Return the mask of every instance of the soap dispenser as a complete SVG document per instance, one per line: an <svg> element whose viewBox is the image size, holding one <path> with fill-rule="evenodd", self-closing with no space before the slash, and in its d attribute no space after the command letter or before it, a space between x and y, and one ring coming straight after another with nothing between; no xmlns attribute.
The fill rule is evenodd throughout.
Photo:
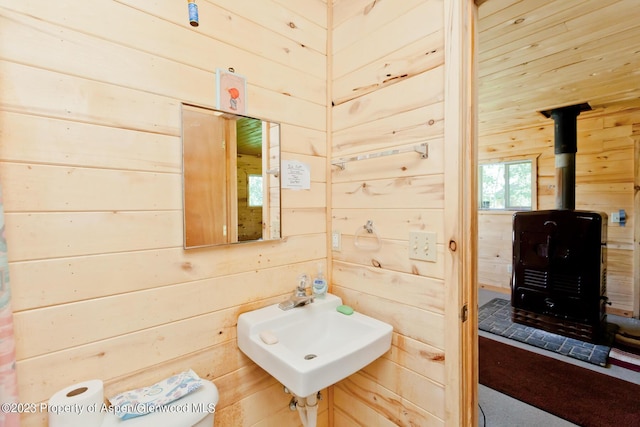
<svg viewBox="0 0 640 427"><path fill-rule="evenodd" d="M313 281L312 287L313 293L316 297L324 297L328 289L327 282L324 276L323 272L323 268L322 264L318 264L318 272L316 276Z"/></svg>

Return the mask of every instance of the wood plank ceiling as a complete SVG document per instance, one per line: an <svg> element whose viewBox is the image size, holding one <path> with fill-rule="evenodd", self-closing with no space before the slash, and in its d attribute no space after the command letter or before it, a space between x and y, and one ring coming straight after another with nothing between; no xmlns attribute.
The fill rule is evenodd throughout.
<svg viewBox="0 0 640 427"><path fill-rule="evenodd" d="M479 135L492 132L539 124L548 124L548 120L537 112L563 106L588 102L593 109L620 103L640 106L640 0L485 0L479 3Z"/></svg>
<svg viewBox="0 0 640 427"><path fill-rule="evenodd" d="M243 154L258 157L262 156L262 120L246 117L242 117L237 120L237 150L238 154Z"/></svg>

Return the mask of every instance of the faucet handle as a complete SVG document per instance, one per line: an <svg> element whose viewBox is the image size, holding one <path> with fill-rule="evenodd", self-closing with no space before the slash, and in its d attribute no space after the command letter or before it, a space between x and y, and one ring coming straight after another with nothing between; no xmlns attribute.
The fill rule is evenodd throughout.
<svg viewBox="0 0 640 427"><path fill-rule="evenodd" d="M298 294L302 294L302 295L306 294L306 290L308 286L309 280L309 279L308 275L303 273L304 274L301 274L297 277L298 283L296 290Z"/></svg>

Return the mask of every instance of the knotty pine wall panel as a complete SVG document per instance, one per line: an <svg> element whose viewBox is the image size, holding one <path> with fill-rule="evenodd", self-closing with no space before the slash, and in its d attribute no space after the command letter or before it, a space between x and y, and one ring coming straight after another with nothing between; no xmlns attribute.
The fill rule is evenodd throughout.
<svg viewBox="0 0 640 427"><path fill-rule="evenodd" d="M634 300L640 298L633 289L633 257L637 257L634 241L634 177L637 160L634 150L633 123L640 123L640 105L626 102L606 108L582 113L578 116L576 165L576 209L599 211L608 214L624 209L627 215L627 224L623 227L609 221L607 233L608 241L607 290L613 312L628 315L634 314ZM554 122L550 119L547 125L527 128L515 128L511 131L482 135L479 139L479 161L507 160L519 156L536 156L538 160L538 209L555 209L555 185ZM508 267L511 262L511 214L485 211L479 214L479 242L478 267L480 284L506 293L510 292Z"/></svg>
<svg viewBox="0 0 640 427"><path fill-rule="evenodd" d="M3 188L17 346L20 401L40 403L65 386L94 377L105 380L107 395L150 384L189 367L218 386L221 395L215 419L218 426L279 425L298 422L298 414L288 411L289 396L282 392L280 384L238 351L234 332L240 313L279 301L292 290L298 273L314 271L318 262L326 261L327 50L327 4L324 0L240 2L221 0L199 2L200 27L189 26L186 2L125 0L118 1L96 0L88 7L78 7L77 2L36 0L21 2L1 0L0 7L0 178ZM248 114L282 123L282 158L312 164L312 188L308 191L282 191L283 241L187 250L182 249L181 131L180 106L184 102L215 108L215 68L231 68L248 79ZM23 416L25 427L46 426L46 413ZM321 402L319 426L329 425L328 402Z"/></svg>
<svg viewBox="0 0 640 427"><path fill-rule="evenodd" d="M444 201L444 74L443 1L404 2L400 5L357 0L334 3L332 122L332 160L407 147L423 142L429 143L429 158L425 160L414 152L346 163L344 169L333 166L331 201L332 229L341 233L341 249L333 252L332 290L358 311L387 321L394 326L392 350L361 371L334 386L334 409L336 425L409 425L442 426L445 418L445 342ZM409 231L431 231L437 234L437 263L408 259ZM379 240L369 237L363 227L368 220L372 221Z"/></svg>
<svg viewBox="0 0 640 427"><path fill-rule="evenodd" d="M443 102L415 109L398 113L393 116L380 118L374 122L369 122L333 132L333 146L336 152L334 157L338 158L362 151L369 150L383 150L392 141L421 143L427 141L429 142L429 158L417 163L423 166L428 164L427 171L438 172L434 168L442 167L440 162L432 160L442 156L442 140L444 113ZM364 168L373 168L369 165L354 164L350 167L360 170ZM342 175L347 175L351 172L345 170L336 175L334 179L341 180ZM396 169L394 173L403 173L404 169ZM387 162L398 161L392 158L385 158ZM401 155L405 157L404 162L411 160L405 155Z"/></svg>

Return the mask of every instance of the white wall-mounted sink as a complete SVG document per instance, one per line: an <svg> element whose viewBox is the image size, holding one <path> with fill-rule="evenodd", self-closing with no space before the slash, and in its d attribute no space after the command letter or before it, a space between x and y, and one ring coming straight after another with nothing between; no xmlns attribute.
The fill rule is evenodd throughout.
<svg viewBox="0 0 640 427"><path fill-rule="evenodd" d="M284 311L276 304L241 314L238 319L237 334L239 348L258 365L279 381L294 394L301 397L309 396L343 379L361 369L388 351L391 345L392 326L388 324L357 312L347 315L337 311L337 307L342 305L342 299L329 293L323 298L316 298L314 303Z"/></svg>

